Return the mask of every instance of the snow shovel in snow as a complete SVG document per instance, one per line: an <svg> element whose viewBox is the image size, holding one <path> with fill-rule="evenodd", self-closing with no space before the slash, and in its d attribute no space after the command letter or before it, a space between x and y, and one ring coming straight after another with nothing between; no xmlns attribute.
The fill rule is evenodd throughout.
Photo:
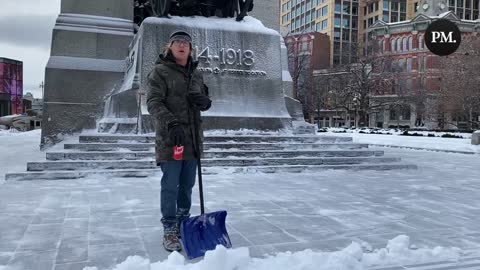
<svg viewBox="0 0 480 270"><path fill-rule="evenodd" d="M218 244L230 249L232 246L226 227L226 221L227 211L220 211L209 213L205 213L204 208L203 187L202 180L202 176L198 132L198 119L200 115L199 111L194 112L194 113L194 127L196 147L195 146L198 159L198 178L200 201L201 215L199 216L191 217L182 221L181 230L181 238L185 252L188 258L191 259L204 256L208 250L214 250Z"/></svg>

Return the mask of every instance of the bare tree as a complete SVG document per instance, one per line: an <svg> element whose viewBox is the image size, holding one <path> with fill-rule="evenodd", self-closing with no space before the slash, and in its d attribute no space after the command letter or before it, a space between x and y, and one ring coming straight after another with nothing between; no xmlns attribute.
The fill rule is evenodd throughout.
<svg viewBox="0 0 480 270"><path fill-rule="evenodd" d="M397 86L397 79L394 75L396 71L394 66L389 56L382 53L377 42L371 42L370 49L364 56L358 58L358 62L341 65L331 73L331 92L332 105L347 112L355 112L355 126L369 126L369 114L385 107L399 101L398 97L394 99L388 97L390 94L394 93ZM356 52L359 50L351 49L350 51ZM342 55L345 59L349 56ZM358 57L350 57L353 59Z"/></svg>
<svg viewBox="0 0 480 270"><path fill-rule="evenodd" d="M293 98L298 99L303 105L304 115L311 120L315 105L313 92L312 73L313 71L311 61L311 52L297 39L305 32L295 33L291 33L291 32L284 36L284 39L286 43L288 58L288 64L293 83Z"/></svg>
<svg viewBox="0 0 480 270"><path fill-rule="evenodd" d="M480 37L474 34L463 39L460 47L456 53L446 57L442 57L440 61L441 71L441 79L440 90L438 94L438 105L439 125L444 124L448 124L458 127L470 129L479 127L480 105L480 78L479 74L480 66ZM459 124L464 124L464 126L459 126Z"/></svg>

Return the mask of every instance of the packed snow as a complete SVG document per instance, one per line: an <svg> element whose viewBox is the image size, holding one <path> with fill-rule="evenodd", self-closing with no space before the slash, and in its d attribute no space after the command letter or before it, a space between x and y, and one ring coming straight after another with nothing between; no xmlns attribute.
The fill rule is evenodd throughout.
<svg viewBox="0 0 480 270"><path fill-rule="evenodd" d="M278 269L307 270L336 269L355 270L368 269L379 266L402 265L440 261L458 261L464 251L456 247L424 246L417 248L407 235L400 235L387 242L385 247L373 250L367 242L353 242L340 250L332 252L308 249L296 252L279 252L259 258L251 255L247 247L228 249L219 246L216 250L208 252L202 260L196 261L189 261L181 254L175 252L169 255L167 259L155 262L138 256L132 256L114 267L115 270L166 270L170 269L189 270L261 270ZM45 153L39 150L40 136L40 130L21 133L13 130L2 130L0 134L0 164L2 164L2 173L14 171L25 171L25 165L27 161L36 161L44 159ZM135 207L141 205L142 201L138 199L125 200L126 206ZM382 135L358 134L347 134L351 136L376 136L377 140L385 136ZM428 140L437 140L435 139L462 141L462 139L451 139L424 137ZM406 140L417 139L412 137L394 136L387 136L391 138L396 137ZM104 270L93 266L84 268L83 270ZM318 209L325 214L329 214L327 209ZM11 270L4 266L0 266L0 270ZM340 172L329 172L325 174L337 174ZM102 181L98 179L88 181ZM419 186L419 190L426 187ZM270 178L264 176L265 180Z"/></svg>

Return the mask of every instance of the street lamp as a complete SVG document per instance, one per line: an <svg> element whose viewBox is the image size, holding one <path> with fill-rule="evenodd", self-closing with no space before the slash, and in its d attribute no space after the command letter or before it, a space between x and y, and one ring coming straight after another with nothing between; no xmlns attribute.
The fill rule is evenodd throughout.
<svg viewBox="0 0 480 270"><path fill-rule="evenodd" d="M358 98L355 96L353 99L353 101L355 113L354 121L355 127L356 129L358 126Z"/></svg>

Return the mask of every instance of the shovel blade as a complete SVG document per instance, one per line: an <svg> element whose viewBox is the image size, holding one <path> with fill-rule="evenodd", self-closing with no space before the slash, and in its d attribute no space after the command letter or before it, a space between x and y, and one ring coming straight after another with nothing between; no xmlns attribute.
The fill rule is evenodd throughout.
<svg viewBox="0 0 480 270"><path fill-rule="evenodd" d="M232 246L226 227L226 221L227 211L218 211L216 212L208 213L183 220L181 228L181 237L186 255L190 259L205 256L206 251L215 249L217 245L222 245L230 249Z"/></svg>

